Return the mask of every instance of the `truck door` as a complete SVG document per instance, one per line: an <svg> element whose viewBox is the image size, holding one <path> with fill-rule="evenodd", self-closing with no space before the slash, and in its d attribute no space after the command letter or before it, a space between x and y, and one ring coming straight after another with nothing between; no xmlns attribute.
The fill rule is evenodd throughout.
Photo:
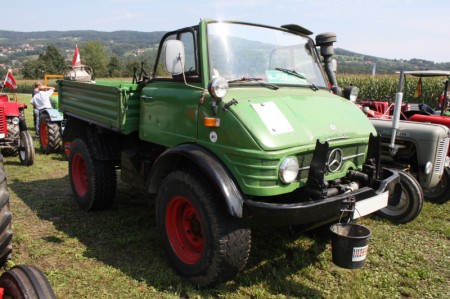
<svg viewBox="0 0 450 299"><path fill-rule="evenodd" d="M140 138L145 140L166 146L172 146L186 142L195 142L197 139L197 130L198 108L199 103L202 92L200 88L201 84L201 78L199 72L196 36L196 28L188 28L183 30L169 33L165 35L162 40L159 49L153 76L152 80L143 90L141 95ZM184 46L185 52L184 74L187 82L190 86L186 85L182 75L173 76L164 70L164 50L162 46L164 42L172 39L182 40ZM197 89L191 86L197 86Z"/></svg>

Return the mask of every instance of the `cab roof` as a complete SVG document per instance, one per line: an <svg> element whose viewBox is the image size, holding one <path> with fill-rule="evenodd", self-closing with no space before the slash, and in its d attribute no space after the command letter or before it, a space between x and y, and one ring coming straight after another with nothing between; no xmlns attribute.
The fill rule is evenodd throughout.
<svg viewBox="0 0 450 299"><path fill-rule="evenodd" d="M403 71L404 75L410 75L418 77L426 77L445 76L450 76L450 71L442 70L426 70L422 71ZM395 72L398 73L400 73L400 71Z"/></svg>

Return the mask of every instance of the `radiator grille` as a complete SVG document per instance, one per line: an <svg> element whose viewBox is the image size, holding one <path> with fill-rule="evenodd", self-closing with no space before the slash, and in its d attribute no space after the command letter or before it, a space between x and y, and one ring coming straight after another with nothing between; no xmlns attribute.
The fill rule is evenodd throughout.
<svg viewBox="0 0 450 299"><path fill-rule="evenodd" d="M442 140L441 140L438 146L434 170L434 174L442 174L445 164L445 160L448 150L450 138L446 138Z"/></svg>
<svg viewBox="0 0 450 299"><path fill-rule="evenodd" d="M5 108L4 106L0 106L0 134L3 134L3 139L7 132L7 128L5 112Z"/></svg>

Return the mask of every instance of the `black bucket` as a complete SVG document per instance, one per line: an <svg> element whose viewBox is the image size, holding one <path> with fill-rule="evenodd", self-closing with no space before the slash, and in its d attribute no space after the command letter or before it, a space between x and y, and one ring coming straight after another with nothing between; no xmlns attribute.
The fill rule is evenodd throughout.
<svg viewBox="0 0 450 299"><path fill-rule="evenodd" d="M353 223L338 223L331 226L330 229L332 233L332 259L334 264L340 267L351 269L361 268L364 264L367 255L369 240L372 232L364 226Z"/></svg>

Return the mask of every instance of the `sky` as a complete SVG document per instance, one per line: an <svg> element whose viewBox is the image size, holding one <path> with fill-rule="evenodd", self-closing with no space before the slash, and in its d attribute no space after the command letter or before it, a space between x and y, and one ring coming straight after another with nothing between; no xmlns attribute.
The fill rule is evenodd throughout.
<svg viewBox="0 0 450 299"><path fill-rule="evenodd" d="M93 30L104 31L130 30L147 32L158 31L170 31L184 27L198 24L199 20L207 18L213 19L242 21L277 26L288 24L298 24L314 32L313 36L326 32L333 32L337 34L336 47L367 55L392 59L422 59L437 62L450 62L450 0L270 0L111 0L107 1L95 0L48 0L44 1L25 0L9 3L2 11L2 23L0 30L7 30L24 32L39 31Z"/></svg>

